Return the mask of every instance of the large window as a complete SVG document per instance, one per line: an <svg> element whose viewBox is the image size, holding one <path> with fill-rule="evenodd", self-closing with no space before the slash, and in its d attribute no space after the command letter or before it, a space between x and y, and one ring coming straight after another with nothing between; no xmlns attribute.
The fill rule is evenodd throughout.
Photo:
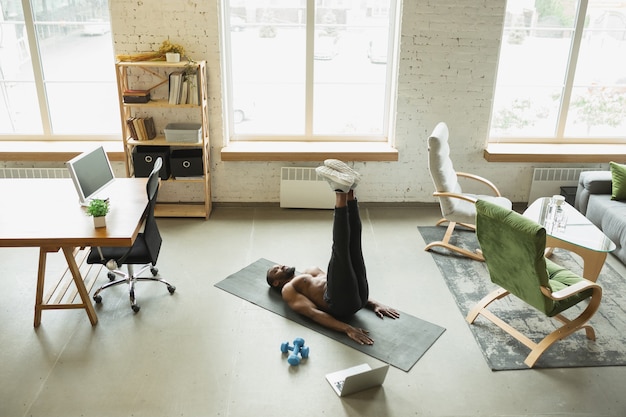
<svg viewBox="0 0 626 417"><path fill-rule="evenodd" d="M225 100L230 140L278 139L299 140L386 140L389 132L393 85L393 67L396 24L396 0L372 0L362 1L340 0L224 0L223 36L225 48Z"/></svg>
<svg viewBox="0 0 626 417"><path fill-rule="evenodd" d="M78 1L68 0L0 0L0 139L83 139L87 136L100 139L120 139L120 125L115 82L114 57L107 0Z"/></svg>
<svg viewBox="0 0 626 417"><path fill-rule="evenodd" d="M509 0L507 4L506 20L502 39L496 89L491 124L491 141L518 141L522 139L551 142L597 142L624 141L626 137L626 0Z"/></svg>

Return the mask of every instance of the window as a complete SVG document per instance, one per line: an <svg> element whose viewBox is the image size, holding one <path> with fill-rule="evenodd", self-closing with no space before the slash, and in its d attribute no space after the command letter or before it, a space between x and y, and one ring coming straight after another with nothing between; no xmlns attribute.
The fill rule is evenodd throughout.
<svg viewBox="0 0 626 417"><path fill-rule="evenodd" d="M225 97L228 133L231 140L357 140L387 141L392 103L394 45L397 21L395 0L352 1L348 0L224 0L224 22L223 27L224 51Z"/></svg>
<svg viewBox="0 0 626 417"><path fill-rule="evenodd" d="M120 139L119 109L115 79L114 57L107 0L84 1L58 0L0 0L0 138L11 139L83 139L87 136L100 139Z"/></svg>
<svg viewBox="0 0 626 417"><path fill-rule="evenodd" d="M626 68L623 63L626 52L626 0L519 0L507 2L507 11L502 40L491 124L491 141L520 141L521 137L531 141L596 143L603 142L620 142L626 139Z"/></svg>

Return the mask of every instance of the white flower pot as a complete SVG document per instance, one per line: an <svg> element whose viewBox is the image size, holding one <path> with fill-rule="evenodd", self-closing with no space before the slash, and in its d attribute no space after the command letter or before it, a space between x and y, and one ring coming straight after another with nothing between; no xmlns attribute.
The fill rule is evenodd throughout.
<svg viewBox="0 0 626 417"><path fill-rule="evenodd" d="M105 216L102 216L98 217L93 217L94 226L95 228L99 228L106 227L106 218Z"/></svg>
<svg viewBox="0 0 626 417"><path fill-rule="evenodd" d="M175 63L180 62L180 55L179 53L175 53L169 52L167 53L166 54L166 61L168 62Z"/></svg>

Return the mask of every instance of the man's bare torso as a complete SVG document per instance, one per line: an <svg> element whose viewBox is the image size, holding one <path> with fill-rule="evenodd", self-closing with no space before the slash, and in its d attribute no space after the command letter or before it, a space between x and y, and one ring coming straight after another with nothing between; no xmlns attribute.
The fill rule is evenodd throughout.
<svg viewBox="0 0 626 417"><path fill-rule="evenodd" d="M324 299L327 284L326 275L327 274L321 273L315 276L305 273L295 277L288 283L287 283L283 289L283 293L286 288L291 287L314 303L320 310L327 312L330 310L328 304Z"/></svg>

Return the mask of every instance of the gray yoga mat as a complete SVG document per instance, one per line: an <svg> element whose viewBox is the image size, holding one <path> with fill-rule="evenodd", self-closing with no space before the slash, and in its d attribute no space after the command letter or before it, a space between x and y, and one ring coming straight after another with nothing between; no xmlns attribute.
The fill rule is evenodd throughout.
<svg viewBox="0 0 626 417"><path fill-rule="evenodd" d="M421 357L433 344L446 329L402 312L400 318L395 320L386 318L382 320L369 310L362 310L345 322L353 326L367 329L374 340L374 345L364 346L353 341L344 334L326 328L291 310L283 301L280 294L268 286L265 279L267 270L277 263L262 258L214 285L221 289L327 336L404 371L408 372Z"/></svg>

